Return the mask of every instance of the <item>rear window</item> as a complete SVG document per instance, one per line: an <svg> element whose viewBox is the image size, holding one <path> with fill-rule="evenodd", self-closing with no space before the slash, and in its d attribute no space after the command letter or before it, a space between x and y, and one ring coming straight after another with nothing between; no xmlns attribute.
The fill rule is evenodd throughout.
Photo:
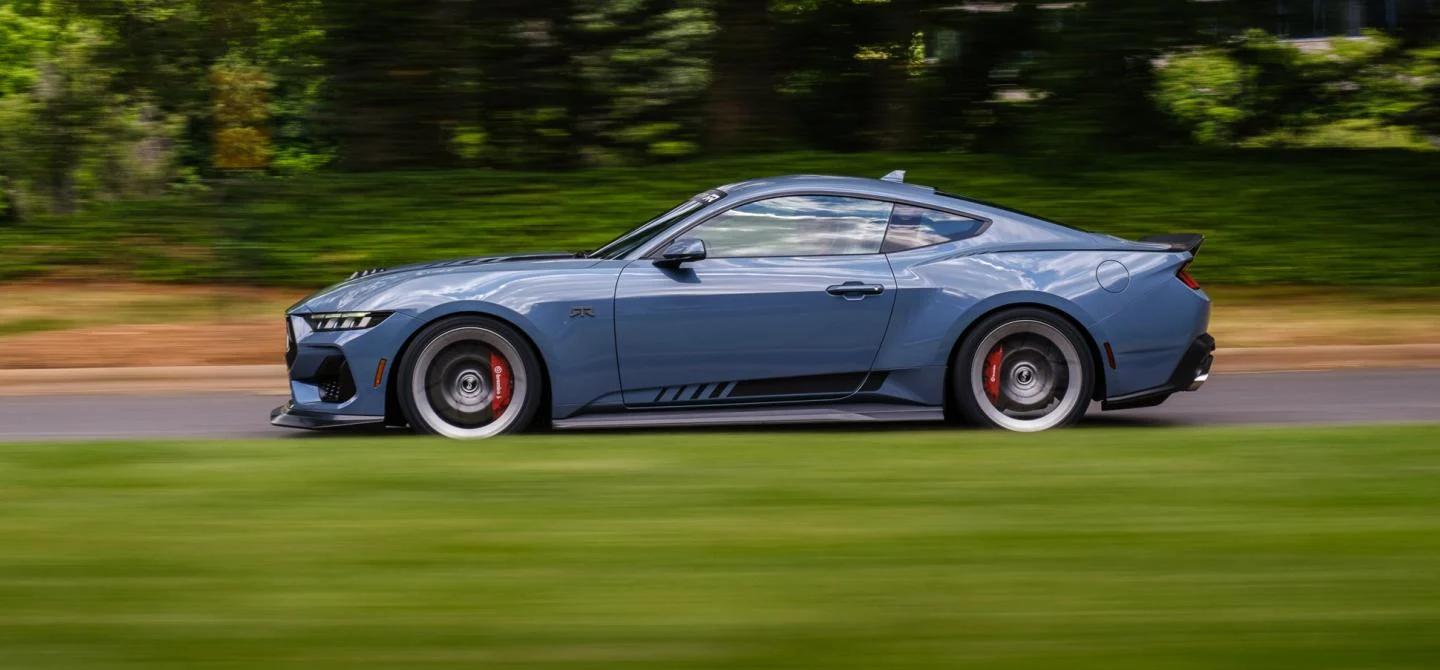
<svg viewBox="0 0 1440 670"><path fill-rule="evenodd" d="M968 202L1008 212L1047 223L1082 232L1093 232L1078 227L1060 222L1028 212L975 198L937 191L937 195L957 200L963 203Z"/></svg>
<svg viewBox="0 0 1440 670"><path fill-rule="evenodd" d="M892 213L882 249L883 254L930 246L972 237L983 228L984 222L978 219L910 205L896 204Z"/></svg>

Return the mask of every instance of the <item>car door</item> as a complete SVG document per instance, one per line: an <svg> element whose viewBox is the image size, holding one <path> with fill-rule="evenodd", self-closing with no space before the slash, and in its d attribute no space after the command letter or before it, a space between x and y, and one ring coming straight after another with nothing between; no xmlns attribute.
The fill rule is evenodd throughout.
<svg viewBox="0 0 1440 670"><path fill-rule="evenodd" d="M892 204L873 200L827 195L798 195L772 198L740 205L713 217L682 235L705 242L706 258L669 269L642 258L625 267L618 281L615 305L617 352L625 403L631 406L717 404L837 398L855 393L864 382L883 339L895 301L896 283L886 258L880 252Z"/></svg>

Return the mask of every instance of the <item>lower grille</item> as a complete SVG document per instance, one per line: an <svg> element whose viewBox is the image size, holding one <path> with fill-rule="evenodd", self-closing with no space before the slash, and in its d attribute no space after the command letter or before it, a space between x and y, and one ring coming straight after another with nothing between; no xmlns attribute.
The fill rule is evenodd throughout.
<svg viewBox="0 0 1440 670"><path fill-rule="evenodd" d="M316 386L320 393L322 403L343 403L354 397L357 389L348 362L342 354L335 354L325 358L310 379L303 380Z"/></svg>

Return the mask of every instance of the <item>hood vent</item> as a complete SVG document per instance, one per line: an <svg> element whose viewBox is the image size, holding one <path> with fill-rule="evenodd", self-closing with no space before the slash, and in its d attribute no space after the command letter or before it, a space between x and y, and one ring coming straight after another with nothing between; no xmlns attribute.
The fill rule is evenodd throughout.
<svg viewBox="0 0 1440 670"><path fill-rule="evenodd" d="M349 280L358 279L388 271L386 268L373 268L371 269L361 270L353 273L346 279Z"/></svg>
<svg viewBox="0 0 1440 670"><path fill-rule="evenodd" d="M472 257L399 266L394 268L374 268L355 272L346 280L352 280L392 271L408 271L479 265L499 262L514 261L567 259L584 256L571 252L551 252L530 254L498 256Z"/></svg>

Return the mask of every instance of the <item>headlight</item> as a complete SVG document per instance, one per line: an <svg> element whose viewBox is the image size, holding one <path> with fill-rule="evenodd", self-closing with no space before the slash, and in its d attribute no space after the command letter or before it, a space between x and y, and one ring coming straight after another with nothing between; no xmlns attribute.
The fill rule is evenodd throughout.
<svg viewBox="0 0 1440 670"><path fill-rule="evenodd" d="M366 329L377 325L390 316L392 312L349 312L345 313L322 313L303 315L307 323L315 332L354 330Z"/></svg>

